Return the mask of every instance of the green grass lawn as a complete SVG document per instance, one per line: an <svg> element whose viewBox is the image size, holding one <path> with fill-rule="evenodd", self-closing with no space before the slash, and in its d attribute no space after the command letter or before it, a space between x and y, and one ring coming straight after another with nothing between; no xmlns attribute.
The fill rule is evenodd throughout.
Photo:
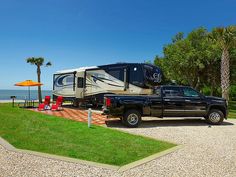
<svg viewBox="0 0 236 177"><path fill-rule="evenodd" d="M229 104L229 113L228 118L232 119L236 119L236 101L230 101Z"/></svg>
<svg viewBox="0 0 236 177"><path fill-rule="evenodd" d="M10 104L0 104L0 136L8 141L14 146L20 149L24 149L48 153L86 160L115 165L123 165L140 159L175 146L176 145L167 142L154 140L154 139L134 135L94 125L92 128L88 128L86 123L82 123L31 111L16 107L12 108Z"/></svg>

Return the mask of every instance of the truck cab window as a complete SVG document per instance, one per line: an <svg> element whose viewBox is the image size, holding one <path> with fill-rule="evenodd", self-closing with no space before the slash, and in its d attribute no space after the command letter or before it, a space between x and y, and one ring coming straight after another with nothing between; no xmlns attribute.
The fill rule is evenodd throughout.
<svg viewBox="0 0 236 177"><path fill-rule="evenodd" d="M177 87L166 87L166 89L165 87L163 91L164 97L182 97L183 96L180 89Z"/></svg>
<svg viewBox="0 0 236 177"><path fill-rule="evenodd" d="M187 88L183 88L183 93L185 97L200 97L199 93L196 91L190 88L185 87Z"/></svg>

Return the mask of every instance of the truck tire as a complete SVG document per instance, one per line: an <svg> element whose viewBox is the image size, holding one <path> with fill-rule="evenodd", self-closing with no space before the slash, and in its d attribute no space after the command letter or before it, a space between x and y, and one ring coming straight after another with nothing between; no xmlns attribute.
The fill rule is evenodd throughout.
<svg viewBox="0 0 236 177"><path fill-rule="evenodd" d="M134 109L130 109L132 110L127 110L124 115L123 120L122 122L127 126L133 128L138 127L140 125L141 121L141 115L139 111Z"/></svg>
<svg viewBox="0 0 236 177"><path fill-rule="evenodd" d="M211 109L209 112L207 117L206 120L208 123L214 125L218 125L222 123L224 119L224 115L222 111L217 109Z"/></svg>

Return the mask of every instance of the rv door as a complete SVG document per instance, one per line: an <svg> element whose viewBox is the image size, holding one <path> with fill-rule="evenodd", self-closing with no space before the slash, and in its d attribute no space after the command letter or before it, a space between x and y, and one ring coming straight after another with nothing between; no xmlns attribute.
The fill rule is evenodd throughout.
<svg viewBox="0 0 236 177"><path fill-rule="evenodd" d="M80 99L84 98L84 83L85 85L84 80L84 71L80 72L77 72L76 77L76 83L75 81L76 85L76 98L82 98Z"/></svg>

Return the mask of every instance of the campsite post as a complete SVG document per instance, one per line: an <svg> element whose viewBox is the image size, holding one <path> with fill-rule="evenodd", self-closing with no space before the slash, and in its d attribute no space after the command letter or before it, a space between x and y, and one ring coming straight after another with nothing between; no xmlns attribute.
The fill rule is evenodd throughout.
<svg viewBox="0 0 236 177"><path fill-rule="evenodd" d="M12 100L12 107L14 107L14 101L16 98L16 96L10 96L10 97Z"/></svg>
<svg viewBox="0 0 236 177"><path fill-rule="evenodd" d="M92 116L91 108L89 108L88 111L88 128L92 127L91 126Z"/></svg>

